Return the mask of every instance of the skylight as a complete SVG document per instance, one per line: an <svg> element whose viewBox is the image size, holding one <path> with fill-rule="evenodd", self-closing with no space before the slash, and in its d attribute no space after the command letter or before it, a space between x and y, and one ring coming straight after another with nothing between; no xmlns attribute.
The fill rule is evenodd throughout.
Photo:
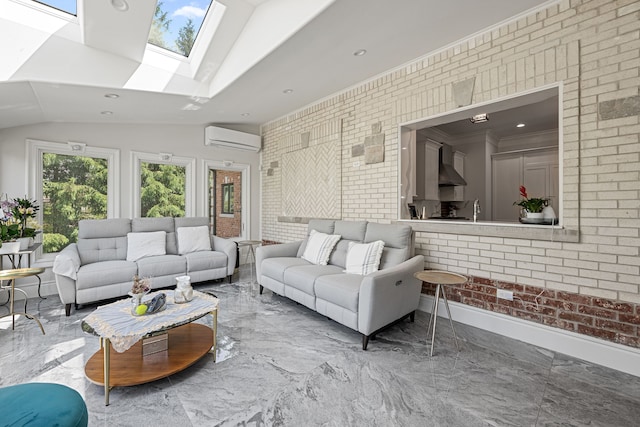
<svg viewBox="0 0 640 427"><path fill-rule="evenodd" d="M203 23L205 17L214 0L159 0L157 4L154 19L151 28L148 41L149 43L188 57Z"/></svg>
<svg viewBox="0 0 640 427"><path fill-rule="evenodd" d="M40 3L54 8L73 15L77 15L77 4L76 0L32 0L38 3Z"/></svg>

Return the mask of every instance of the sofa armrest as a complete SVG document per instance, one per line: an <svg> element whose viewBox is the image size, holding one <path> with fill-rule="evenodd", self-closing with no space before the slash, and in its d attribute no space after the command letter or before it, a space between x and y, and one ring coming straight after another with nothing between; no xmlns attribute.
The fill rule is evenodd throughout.
<svg viewBox="0 0 640 427"><path fill-rule="evenodd" d="M77 244L73 243L63 249L55 258L52 270L55 276L56 285L59 296L63 304L68 304L75 303L77 273L81 265Z"/></svg>
<svg viewBox="0 0 640 427"><path fill-rule="evenodd" d="M214 235L211 241L213 250L225 253L228 259L227 271L227 275L231 276L234 272L235 268L237 253L237 246L235 242L231 240L219 237Z"/></svg>
<svg viewBox="0 0 640 427"><path fill-rule="evenodd" d="M368 275L364 276L361 286L359 296L358 329L362 334L367 335L414 311L418 308L421 290L421 281L414 277L414 273L424 270L424 259L423 255L418 255L393 267L377 271Z"/></svg>
<svg viewBox="0 0 640 427"><path fill-rule="evenodd" d="M302 243L302 241L288 243L262 246L257 247L255 255L256 257L255 263L256 269L256 276L259 283L261 274L261 265L262 261L268 258L281 257L296 257L299 248Z"/></svg>

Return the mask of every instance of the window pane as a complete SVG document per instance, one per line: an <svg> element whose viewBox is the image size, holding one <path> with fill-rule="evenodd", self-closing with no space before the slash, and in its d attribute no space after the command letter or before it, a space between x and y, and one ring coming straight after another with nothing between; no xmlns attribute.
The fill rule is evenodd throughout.
<svg viewBox="0 0 640 427"><path fill-rule="evenodd" d="M141 162L141 217L182 217L185 215L186 171L186 167L181 166Z"/></svg>
<svg viewBox="0 0 640 427"><path fill-rule="evenodd" d="M209 169L209 212L210 222L215 235L226 238L242 237L242 172L225 170L217 170Z"/></svg>
<svg viewBox="0 0 640 427"><path fill-rule="evenodd" d="M107 217L107 198L108 168L106 159L48 153L43 153L43 198L42 202L43 222L43 252L48 253L57 252L69 244L77 241L78 223L80 219L103 219Z"/></svg>
<svg viewBox="0 0 640 427"><path fill-rule="evenodd" d="M166 1L157 2L156 10L149 35L148 42L154 45L188 57L207 13L212 3L212 0L178 0Z"/></svg>
<svg viewBox="0 0 640 427"><path fill-rule="evenodd" d="M233 214L233 184L222 184L223 199L222 214Z"/></svg>
<svg viewBox="0 0 640 427"><path fill-rule="evenodd" d="M77 4L76 0L34 0L38 3L41 3L52 7L70 14L76 16Z"/></svg>

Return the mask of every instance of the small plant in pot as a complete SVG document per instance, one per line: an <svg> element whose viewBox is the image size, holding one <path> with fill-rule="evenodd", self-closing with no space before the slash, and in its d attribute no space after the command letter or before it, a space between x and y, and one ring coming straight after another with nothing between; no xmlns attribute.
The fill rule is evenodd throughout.
<svg viewBox="0 0 640 427"><path fill-rule="evenodd" d="M547 206L549 202L549 198L545 198L529 197L526 190L525 186L521 185L519 189L522 199L513 203L515 205L520 206L525 213L526 217L531 218L543 218L543 209Z"/></svg>
<svg viewBox="0 0 640 427"><path fill-rule="evenodd" d="M15 202L6 198L4 200L0 200L0 248L2 248L4 243L4 250L0 249L3 252L9 252L7 243L12 243L16 242L16 239L20 237L20 228L14 217L13 210L15 206Z"/></svg>

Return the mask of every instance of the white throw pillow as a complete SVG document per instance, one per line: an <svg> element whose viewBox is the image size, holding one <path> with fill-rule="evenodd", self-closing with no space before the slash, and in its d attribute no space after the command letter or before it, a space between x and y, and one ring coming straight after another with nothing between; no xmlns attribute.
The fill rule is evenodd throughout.
<svg viewBox="0 0 640 427"><path fill-rule="evenodd" d="M345 266L346 268L345 272L351 274L366 275L373 272L378 271L380 262L384 247L384 241L378 240L367 244L350 242L347 253Z"/></svg>
<svg viewBox="0 0 640 427"><path fill-rule="evenodd" d="M206 226L188 227L180 227L176 230L178 249L178 253L181 255L199 251L211 251L211 242L209 234L209 227L205 225Z"/></svg>
<svg viewBox="0 0 640 427"><path fill-rule="evenodd" d="M149 256L164 255L166 254L166 231L157 231L155 232L133 232L127 234L127 261L136 261L141 258Z"/></svg>
<svg viewBox="0 0 640 427"><path fill-rule="evenodd" d="M330 235L312 230L311 231L302 258L314 264L321 265L327 265L331 252L341 237L341 235Z"/></svg>

